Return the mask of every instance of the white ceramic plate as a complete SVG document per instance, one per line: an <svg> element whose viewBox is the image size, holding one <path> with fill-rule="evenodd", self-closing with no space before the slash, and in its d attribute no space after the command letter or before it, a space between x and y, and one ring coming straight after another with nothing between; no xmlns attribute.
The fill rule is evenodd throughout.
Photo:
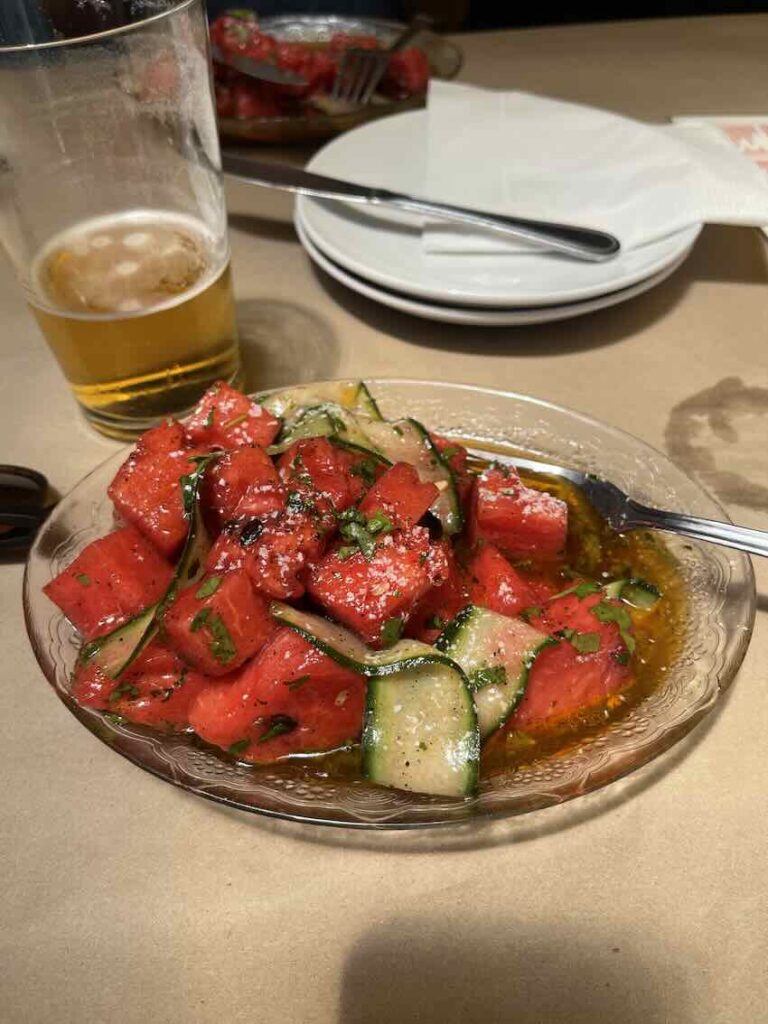
<svg viewBox="0 0 768 1024"><path fill-rule="evenodd" d="M430 304L392 290L380 288L365 279L346 270L325 254L297 213L295 225L300 241L314 263L336 280L352 290L384 305L423 318L451 323L486 326L509 326L541 323L570 318L615 305L642 293L670 276L682 263L690 252L690 247L671 264L664 269L630 287L582 302L552 306L485 310L480 308Z"/></svg>
<svg viewBox="0 0 768 1024"><path fill-rule="evenodd" d="M343 268L368 279L371 283L429 301L483 307L542 306L578 302L634 285L671 266L687 252L702 228L699 224L641 248L626 252L608 263L593 264L551 255L435 255L422 252L420 221L407 215L380 207L355 205L298 197L297 208L301 220L323 252ZM308 164L309 170L369 185L377 185L400 192L423 193L426 162L426 111L416 111L382 119L342 135L322 148Z"/></svg>

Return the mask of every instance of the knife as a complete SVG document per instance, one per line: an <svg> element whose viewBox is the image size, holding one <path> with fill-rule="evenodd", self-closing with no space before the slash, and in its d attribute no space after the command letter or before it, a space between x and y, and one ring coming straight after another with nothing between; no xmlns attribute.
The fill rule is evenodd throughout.
<svg viewBox="0 0 768 1024"><path fill-rule="evenodd" d="M614 236L595 229L516 217L502 216L428 200L415 196L357 184L302 170L289 165L269 162L224 152L222 156L223 171L227 174L256 184L290 191L305 195L344 202L391 206L410 212L469 224L526 240L556 252L592 262L603 262L616 256L620 250L620 243Z"/></svg>
<svg viewBox="0 0 768 1024"><path fill-rule="evenodd" d="M266 61L258 61L245 55L224 53L217 45L211 42L210 47L213 60L218 63L235 69L246 76L269 82L274 84L306 86L308 81L295 73L282 68Z"/></svg>

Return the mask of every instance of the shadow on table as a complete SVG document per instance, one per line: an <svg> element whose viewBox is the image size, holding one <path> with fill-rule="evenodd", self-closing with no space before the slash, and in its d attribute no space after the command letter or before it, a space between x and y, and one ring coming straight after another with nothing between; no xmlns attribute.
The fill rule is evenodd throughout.
<svg viewBox="0 0 768 1024"><path fill-rule="evenodd" d="M236 310L240 334L245 390L259 391L267 388L336 377L340 356L339 343L334 331L326 321L307 307L291 303L257 299L237 302Z"/></svg>
<svg viewBox="0 0 768 1024"><path fill-rule="evenodd" d="M764 241L758 232L750 229L709 226L703 232L688 260L667 279L647 292L616 306L581 316L543 324L497 327L468 326L431 321L400 312L361 296L337 282L317 267L313 267L316 276L330 297L354 317L367 323L375 329L409 343L449 350L468 351L479 355L527 357L555 356L584 349L605 347L642 332L664 317L682 300L690 286L697 281L713 281L768 284L768 257Z"/></svg>
<svg viewBox="0 0 768 1024"><path fill-rule="evenodd" d="M619 808L627 801L636 797L674 771L715 726L730 697L730 687L721 698L715 710L686 737L648 765L604 788L560 805L516 817L493 819L475 819L462 825L406 830L376 830L330 827L277 820L249 814L217 804L211 804L211 809L237 819L245 826L287 838L323 846L377 853L385 852L419 854L463 852L535 840L573 828Z"/></svg>
<svg viewBox="0 0 768 1024"><path fill-rule="evenodd" d="M399 1021L432 1024L591 1024L599 1021L626 1024L658 1024L689 1019L691 995L687 979L692 968L654 950L653 942L644 943L642 950L624 934L614 934L600 922L598 906L593 919L580 924L561 922L533 929L516 923L514 878L508 878L508 889L499 895L508 911L484 916L467 907L471 894L463 894L460 909L451 910L449 895L443 906L421 917L396 917L371 929L357 941L344 968L338 1024L392 1024Z"/></svg>
<svg viewBox="0 0 768 1024"><path fill-rule="evenodd" d="M278 218L270 218L248 214L230 213L228 217L228 223L230 228L255 236L260 239L274 241L297 242L297 235L292 221Z"/></svg>

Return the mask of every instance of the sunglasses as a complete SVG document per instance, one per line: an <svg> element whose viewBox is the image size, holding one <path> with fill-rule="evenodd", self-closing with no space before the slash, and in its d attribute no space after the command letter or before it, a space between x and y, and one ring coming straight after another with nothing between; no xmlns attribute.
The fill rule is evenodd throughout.
<svg viewBox="0 0 768 1024"><path fill-rule="evenodd" d="M23 552L29 548L38 530L55 504L50 502L48 480L37 471L18 466L0 465L0 555Z"/></svg>

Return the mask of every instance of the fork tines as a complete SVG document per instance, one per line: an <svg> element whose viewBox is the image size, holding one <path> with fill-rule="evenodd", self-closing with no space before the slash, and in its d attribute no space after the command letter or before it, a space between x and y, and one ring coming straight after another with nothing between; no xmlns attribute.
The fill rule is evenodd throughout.
<svg viewBox="0 0 768 1024"><path fill-rule="evenodd" d="M331 95L334 100L355 104L364 105L368 103L386 70L390 55L384 51L359 48L350 48L343 52Z"/></svg>

